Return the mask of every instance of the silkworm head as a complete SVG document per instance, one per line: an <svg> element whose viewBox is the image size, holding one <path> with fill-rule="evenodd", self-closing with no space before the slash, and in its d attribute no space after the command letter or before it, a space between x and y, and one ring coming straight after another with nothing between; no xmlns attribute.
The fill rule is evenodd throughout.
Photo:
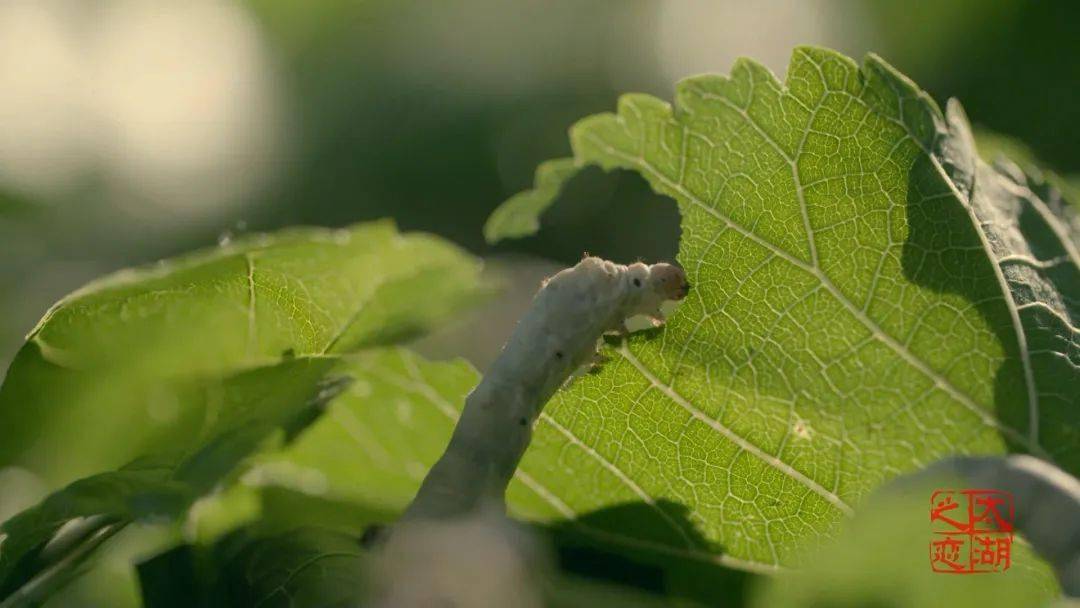
<svg viewBox="0 0 1080 608"><path fill-rule="evenodd" d="M663 300L681 300L686 297L690 289L690 285L683 270L677 266L665 263L658 263L650 266L648 279L649 287Z"/></svg>

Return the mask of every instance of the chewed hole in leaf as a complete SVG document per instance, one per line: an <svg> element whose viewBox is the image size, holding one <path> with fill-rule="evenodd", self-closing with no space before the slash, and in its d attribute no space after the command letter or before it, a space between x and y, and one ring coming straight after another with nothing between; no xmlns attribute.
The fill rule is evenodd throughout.
<svg viewBox="0 0 1080 608"><path fill-rule="evenodd" d="M587 167L557 183L550 183L552 197L544 201L529 195L517 205L508 205L506 210L497 212L503 219L493 216L485 230L489 242L496 242L513 235L531 237L513 245L514 251L535 252L571 265L580 260L582 252L622 263L644 260L649 262L674 261L677 253L680 231L680 216L674 201L669 197L655 193L638 174L627 171L604 172L594 167Z"/></svg>

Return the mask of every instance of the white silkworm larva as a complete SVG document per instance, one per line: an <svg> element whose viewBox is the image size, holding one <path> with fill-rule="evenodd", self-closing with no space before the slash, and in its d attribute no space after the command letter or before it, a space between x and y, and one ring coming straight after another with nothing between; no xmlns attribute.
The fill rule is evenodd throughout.
<svg viewBox="0 0 1080 608"><path fill-rule="evenodd" d="M578 367L588 362L595 356L597 343L605 332L623 331L626 318L644 313L660 323L662 302L683 299L690 288L682 269L667 263L622 265L589 256L573 267L563 270L544 282L531 305L479 385L469 395L446 452L432 468L402 519L439 518L463 515L490 501L502 503L505 490L531 438L533 425L547 401Z"/></svg>

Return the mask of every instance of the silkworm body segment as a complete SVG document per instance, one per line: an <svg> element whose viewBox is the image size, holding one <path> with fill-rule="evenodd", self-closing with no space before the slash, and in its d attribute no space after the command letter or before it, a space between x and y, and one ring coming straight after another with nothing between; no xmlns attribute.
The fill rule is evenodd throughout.
<svg viewBox="0 0 1080 608"><path fill-rule="evenodd" d="M544 405L575 369L589 361L595 353L597 341L605 332L622 331L626 318L644 313L659 321L661 302L685 298L690 288L682 269L667 263L622 265L588 256L573 267L563 270L544 282L531 305L479 385L470 394L446 452L429 473L405 518L442 517L468 513L485 501L500 500L531 438L532 426Z"/></svg>

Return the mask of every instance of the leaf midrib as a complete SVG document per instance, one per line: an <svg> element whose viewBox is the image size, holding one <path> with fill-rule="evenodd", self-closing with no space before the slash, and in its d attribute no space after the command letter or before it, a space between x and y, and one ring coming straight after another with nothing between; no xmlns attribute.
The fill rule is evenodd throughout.
<svg viewBox="0 0 1080 608"><path fill-rule="evenodd" d="M657 389L669 399L681 407L694 418L704 423L743 450L755 456L768 465L789 476L823 498L846 515L853 515L854 510L836 494L825 488L776 456L772 456L722 424L714 418L707 415L683 397L669 385L665 384L629 350L624 342L614 350L629 363L649 382L650 386Z"/></svg>

